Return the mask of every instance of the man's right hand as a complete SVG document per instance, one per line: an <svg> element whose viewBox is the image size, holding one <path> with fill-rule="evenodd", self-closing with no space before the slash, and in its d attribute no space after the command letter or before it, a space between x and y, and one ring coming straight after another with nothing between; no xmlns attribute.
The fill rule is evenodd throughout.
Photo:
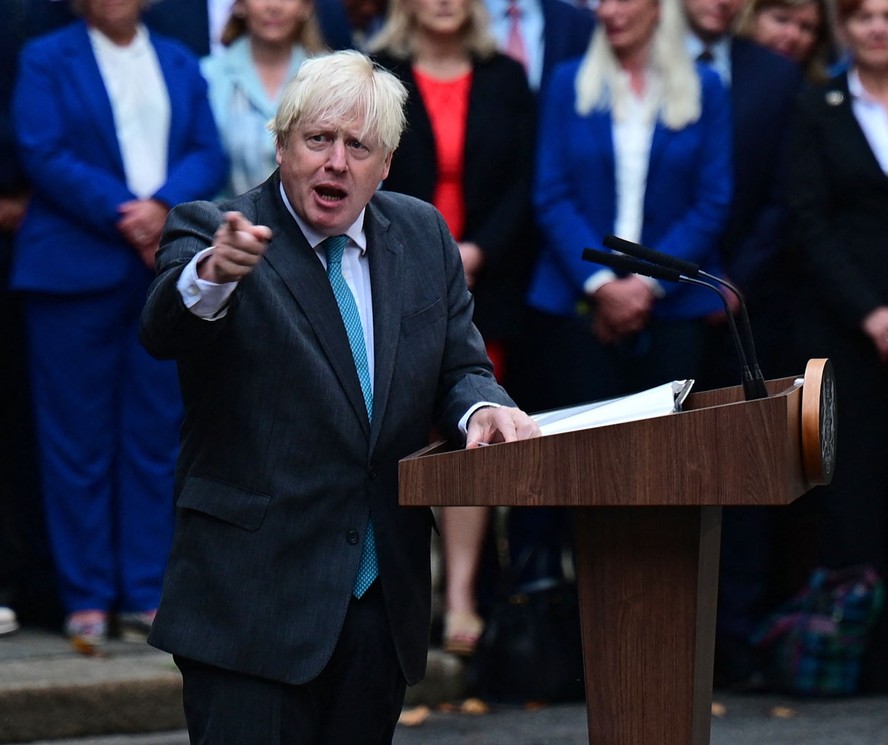
<svg viewBox="0 0 888 745"><path fill-rule="evenodd" d="M224 221L215 234L213 250L198 266L198 275L201 279L220 284L238 281L251 272L263 255L272 236L270 228L260 225L254 225L238 212L227 212L224 216Z"/></svg>

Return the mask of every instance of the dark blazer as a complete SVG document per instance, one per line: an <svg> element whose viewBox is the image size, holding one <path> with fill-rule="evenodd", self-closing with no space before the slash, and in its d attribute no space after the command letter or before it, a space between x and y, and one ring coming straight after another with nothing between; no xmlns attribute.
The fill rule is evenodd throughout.
<svg viewBox="0 0 888 745"><path fill-rule="evenodd" d="M845 74L824 85L809 88L799 98L797 120L791 143L788 200L794 215L795 233L802 261L800 267L804 280L806 313L815 310L834 319L845 334L861 334L860 323L876 307L888 305L888 262L885 251L888 241L888 178L882 170L853 112Z"/></svg>
<svg viewBox="0 0 888 745"><path fill-rule="evenodd" d="M544 45L542 73L540 87L540 92L544 91L552 72L561 63L581 57L587 51L595 24L593 13L576 7L563 0L540 0L543 14L544 25L543 30Z"/></svg>
<svg viewBox="0 0 888 745"><path fill-rule="evenodd" d="M459 254L440 215L428 205L402 195L378 192L367 207L365 220L373 295L375 363L373 421L369 424L347 337L323 267L282 203L277 172L265 184L221 206L203 202L180 206L171 213L158 259L158 274L143 315L143 343L156 357L177 358L186 410L177 480L177 529L160 607L150 641L162 649L223 668L296 684L311 680L324 668L336 643L349 602L368 518L374 522L382 588L397 652L408 684L424 674L430 623L429 537L433 521L430 510L400 508L397 503L397 461L426 444L433 424L458 441L457 422L473 404L483 400L512 405L494 380L482 341L471 322L472 300L465 286ZM270 227L274 235L260 264L238 285L224 318L208 323L186 310L175 285L183 265L211 242L224 210L237 209L253 222Z"/></svg>
<svg viewBox="0 0 888 745"><path fill-rule="evenodd" d="M181 41L198 57L203 57L210 53L210 32L207 0L160 0L146 9L143 17L147 26L154 31Z"/></svg>
<svg viewBox="0 0 888 745"><path fill-rule="evenodd" d="M515 331L515 311L520 305L534 247L531 216L531 195L536 107L521 65L502 53L485 60L475 59L469 99L463 171L463 186L466 216L462 240L474 242L483 250L485 263L473 291L476 301L475 322L486 337L502 339ZM428 113L416 85L411 63L380 54L377 60L401 79L407 88L407 128L395 153L384 188L432 201L438 178L434 135Z"/></svg>
<svg viewBox="0 0 888 745"><path fill-rule="evenodd" d="M727 224L720 244L723 268L729 277L745 290L755 305L757 298L774 292L774 283L780 283L784 265L778 261L786 243L785 221L786 217L783 189L787 137L790 129L794 103L802 81L801 70L789 60L747 39L733 36L731 43L731 100L733 111L734 151L734 192Z"/></svg>
<svg viewBox="0 0 888 745"><path fill-rule="evenodd" d="M90 292L115 286L139 258L125 242L118 229L118 205L135 198L127 186L109 98L83 20L34 40L24 48L12 107L21 157L34 191L32 201L18 237L18 247L12 281L16 289L49 292ZM207 86L199 71L197 59L177 42L152 33L151 38L170 98L170 118L167 180L152 197L170 206L217 193L226 176L227 164L207 98Z"/></svg>

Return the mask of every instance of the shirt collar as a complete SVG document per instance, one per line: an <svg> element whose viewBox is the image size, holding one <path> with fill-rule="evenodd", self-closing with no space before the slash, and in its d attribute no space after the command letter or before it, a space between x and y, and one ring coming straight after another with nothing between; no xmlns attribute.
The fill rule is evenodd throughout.
<svg viewBox="0 0 888 745"><path fill-rule="evenodd" d="M147 29L143 24L139 24L136 31L136 34L130 44L123 46L118 45L111 41L104 33L93 27L88 27L88 33L93 47L104 52L118 53L127 52L134 55L142 52L150 46L149 37Z"/></svg>
<svg viewBox="0 0 888 745"><path fill-rule="evenodd" d="M712 66L719 74L726 85L730 83L731 77L731 64L730 60L731 46L731 40L730 35L725 35L710 44L706 44L693 33L688 33L686 37L686 48L689 55L693 60L697 59L704 49L708 49L713 56Z"/></svg>
<svg viewBox="0 0 888 745"><path fill-rule="evenodd" d="M849 93L853 98L867 103L872 102L872 98L867 92L860 81L859 72L856 66L847 71L847 76Z"/></svg>
<svg viewBox="0 0 888 745"><path fill-rule="evenodd" d="M320 244L328 237L312 228L296 213L287 196L281 182L279 188L280 194L286 208L296 222L312 249L317 251ZM363 225L366 208L360 212L355 222L344 232L348 237L358 248L362 256L366 253L367 243Z"/></svg>

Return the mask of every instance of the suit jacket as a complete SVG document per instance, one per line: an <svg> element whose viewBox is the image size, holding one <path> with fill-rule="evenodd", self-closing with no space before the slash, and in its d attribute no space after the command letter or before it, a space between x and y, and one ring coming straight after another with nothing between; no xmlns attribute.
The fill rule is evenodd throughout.
<svg viewBox="0 0 888 745"><path fill-rule="evenodd" d="M182 41L197 57L202 57L210 53L210 35L208 5L207 0L162 0L148 6L144 13L144 19L149 28L161 34Z"/></svg>
<svg viewBox="0 0 888 745"><path fill-rule="evenodd" d="M475 321L484 335L500 339L514 333L515 309L520 307L534 247L531 217L531 190L536 112L534 100L520 64L502 54L497 54L488 60L474 60L467 118L462 180L466 217L462 240L478 243L484 253L484 266L473 290L476 302ZM385 189L404 193L432 202L438 177L435 140L429 115L417 88L410 62L379 54L378 61L401 79L408 91L406 110L408 126L394 155L389 175L384 184Z"/></svg>
<svg viewBox="0 0 888 745"><path fill-rule="evenodd" d="M80 21L31 42L23 49L12 109L22 160L34 189L32 202L19 235L12 285L19 290L71 293L107 289L121 281L138 257L133 249L125 243L117 227L119 205L136 197L128 190L110 102L88 36L86 24ZM171 117L169 135L167 180L152 197L170 206L185 201L213 196L220 189L228 168L207 98L207 88L195 57L176 42L150 34L170 98Z"/></svg>
<svg viewBox="0 0 888 745"><path fill-rule="evenodd" d="M588 48L594 28L595 22L593 13L576 7L562 0L540 0L543 16L543 65L540 86L540 94L544 92L551 75L559 64L582 57Z"/></svg>
<svg viewBox="0 0 888 745"><path fill-rule="evenodd" d="M789 60L747 39L735 36L731 41L731 100L733 111L734 153L734 193L729 216L720 245L722 263L727 275L743 289L754 304L761 298L773 295L785 269L782 256L786 243L786 212L783 192L786 160L786 146L794 104L802 79L800 69Z"/></svg>
<svg viewBox="0 0 888 745"><path fill-rule="evenodd" d="M884 256L888 243L888 178L876 158L853 112L847 77L844 73L826 84L807 89L798 100L797 119L790 145L790 174L787 197L795 224L795 236L800 250L804 295L800 310L831 325L834 334L862 336L860 325L864 317L877 307L888 305L888 262Z"/></svg>
<svg viewBox="0 0 888 745"><path fill-rule="evenodd" d="M457 421L478 401L512 404L494 380L481 338L471 322L472 300L464 283L460 256L440 215L431 206L403 195L377 192L365 215L373 299L375 360L373 421L369 423L344 326L323 266L284 207L277 172L265 184L220 207L207 203L185 204L172 211L158 262L159 276L151 290L143 316L143 342L155 357L177 358L186 410L177 480L177 528L160 607L150 642L168 651L223 668L290 683L310 681L324 668L335 646L350 598L368 518L374 523L381 581L395 646L408 684L424 674L430 622L429 538L433 520L430 510L399 508L397 501L397 460L426 445L433 424L457 440ZM237 209L253 222L270 227L274 235L261 262L236 288L226 315L217 321L203 321L186 310L175 285L183 265L210 243L224 209Z"/></svg>
<svg viewBox="0 0 888 745"><path fill-rule="evenodd" d="M604 236L614 231L617 203L611 112L596 110L582 117L576 113L574 83L580 63L576 61L557 68L542 106L534 199L545 242L533 274L529 295L529 305L554 315L573 316L584 297L584 284L596 268L581 259L584 247L601 248ZM644 198L641 242L714 272L718 271L716 241L723 228L731 198L731 130L729 101L717 74L700 67L702 108L701 118L676 132L657 122L653 133ZM699 288L663 282L664 297L655 301L654 315L661 318L700 318L721 307L716 297Z"/></svg>

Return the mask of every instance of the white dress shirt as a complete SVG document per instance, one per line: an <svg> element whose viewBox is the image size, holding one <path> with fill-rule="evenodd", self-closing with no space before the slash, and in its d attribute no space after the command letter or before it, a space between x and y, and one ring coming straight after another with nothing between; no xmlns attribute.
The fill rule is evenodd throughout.
<svg viewBox="0 0 888 745"><path fill-rule="evenodd" d="M520 22L527 58L527 69L528 83L534 91L538 90L542 75L544 48L544 21L540 0L517 0L516 4L520 12ZM508 12L510 5L510 0L484 0L491 20L490 30L497 42L500 51L507 50L510 27L512 22Z"/></svg>
<svg viewBox="0 0 888 745"><path fill-rule="evenodd" d="M144 26L140 26L133 41L128 46L118 46L96 29L89 28L90 41L110 100L128 188L139 198L149 198L166 182L170 120L170 103L167 89L156 54Z"/></svg>

